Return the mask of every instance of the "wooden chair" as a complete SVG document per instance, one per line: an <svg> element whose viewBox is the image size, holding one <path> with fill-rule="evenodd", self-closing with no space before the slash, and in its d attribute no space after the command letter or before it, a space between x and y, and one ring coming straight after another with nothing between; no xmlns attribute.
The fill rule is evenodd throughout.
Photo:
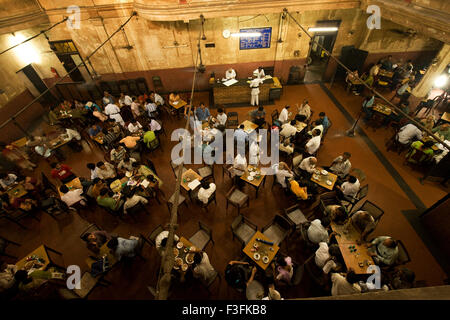
<svg viewBox="0 0 450 320"><path fill-rule="evenodd" d="M359 190L355 196L355 197L352 198L348 197L344 197L344 201L348 202L347 209L348 212L350 212L355 205L360 201L366 197L368 193L369 186L368 184L359 189Z"/></svg>
<svg viewBox="0 0 450 320"><path fill-rule="evenodd" d="M248 208L249 206L249 196L238 189L234 186L227 192L226 197L226 210L228 209L228 205L230 204L238 208L238 214L240 214L240 210L246 203Z"/></svg>
<svg viewBox="0 0 450 320"><path fill-rule="evenodd" d="M411 261L411 260L406 248L401 240L397 240L398 251L398 255L397 259L395 263L396 266L403 265Z"/></svg>
<svg viewBox="0 0 450 320"><path fill-rule="evenodd" d="M5 256L10 258L17 259L17 257L9 254L7 253L6 252L7 247L11 244L16 246L20 246L22 245L18 243L10 240L1 236L0 237L0 256Z"/></svg>
<svg viewBox="0 0 450 320"><path fill-rule="evenodd" d="M398 139L397 140L399 130L396 130L396 131L392 137L386 142L386 145L387 151L392 151L396 152L400 155L403 152L408 149L408 145L405 145L399 142Z"/></svg>
<svg viewBox="0 0 450 320"><path fill-rule="evenodd" d="M273 180L271 188L272 191L275 186L280 186L283 190L284 188L280 182L279 183L276 177L276 175L273 175Z"/></svg>
<svg viewBox="0 0 450 320"><path fill-rule="evenodd" d="M200 188L196 188L193 192L190 193L191 199L195 200L198 205L203 209L205 209L205 211L208 211L208 206L214 202L217 207L216 194L216 192L213 193L209 198L207 203L206 204L199 200L198 197L198 192Z"/></svg>
<svg viewBox="0 0 450 320"><path fill-rule="evenodd" d="M175 201L175 192L169 199L166 203L168 208L169 214L170 216L172 207L174 205ZM178 202L178 206L179 208L181 204L183 204L188 208L186 201L186 199L183 195L179 194Z"/></svg>
<svg viewBox="0 0 450 320"><path fill-rule="evenodd" d="M292 230L292 225L289 220L280 215L276 215L273 219L269 224L262 228L262 233L270 239L278 246L287 237L288 237Z"/></svg>
<svg viewBox="0 0 450 320"><path fill-rule="evenodd" d="M213 165L206 165L206 166L199 168L198 171L199 175L202 177L202 181L204 181L206 179L212 179L214 182L214 169Z"/></svg>
<svg viewBox="0 0 450 320"><path fill-rule="evenodd" d="M160 233L164 231L164 230L162 226L163 225L159 225L152 230L146 239L150 244L154 246L156 245L155 242L156 238Z"/></svg>
<svg viewBox="0 0 450 320"><path fill-rule="evenodd" d="M203 251L204 249L208 244L210 242L214 243L212 236L212 230L207 226L201 222L199 220L198 225L199 223L199 229L194 235L189 238L189 241L197 248Z"/></svg>
<svg viewBox="0 0 450 320"><path fill-rule="evenodd" d="M247 218L242 215L239 214L233 221L231 225L231 229L233 237L233 241L236 237L244 248L246 244L247 244L256 232L258 228L257 227L254 223L250 222Z"/></svg>
<svg viewBox="0 0 450 320"><path fill-rule="evenodd" d="M228 112L227 117L227 128L232 128L234 129L238 127L239 125L238 113L236 112Z"/></svg>
<svg viewBox="0 0 450 320"><path fill-rule="evenodd" d="M180 165L175 165L172 160L170 160L170 164L175 177L176 179L177 177L177 175L178 169ZM183 164L182 174L188 170L184 167L184 166Z"/></svg>
<svg viewBox="0 0 450 320"><path fill-rule="evenodd" d="M295 230L299 230L302 223L309 221L307 219L301 210L298 203L295 205L288 208L284 209L284 213L287 219L293 226Z"/></svg>
<svg viewBox="0 0 450 320"><path fill-rule="evenodd" d="M352 214L357 211L366 211L373 217L376 222L378 222L384 214L384 210L383 210L369 200L366 200L363 205L352 213Z"/></svg>
<svg viewBox="0 0 450 320"><path fill-rule="evenodd" d="M271 124L273 127L274 121L278 120L279 116L279 113L277 109L276 108L273 112L272 110L271 116L271 120L272 120Z"/></svg>
<svg viewBox="0 0 450 320"><path fill-rule="evenodd" d="M223 179L225 172L229 178L232 179L232 174L230 170L232 169L233 165L229 164L226 164L226 163L222 165L222 177Z"/></svg>

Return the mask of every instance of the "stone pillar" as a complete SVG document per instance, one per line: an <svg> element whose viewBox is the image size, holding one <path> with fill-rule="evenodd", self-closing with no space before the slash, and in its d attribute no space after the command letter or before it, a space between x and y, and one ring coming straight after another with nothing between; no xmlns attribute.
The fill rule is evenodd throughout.
<svg viewBox="0 0 450 320"><path fill-rule="evenodd" d="M431 89L436 78L443 72L446 67L450 62L450 45L445 43L439 52L436 57L439 61L434 65L430 66L426 73L422 79L417 86L413 89L412 94L416 97L422 99L426 97Z"/></svg>

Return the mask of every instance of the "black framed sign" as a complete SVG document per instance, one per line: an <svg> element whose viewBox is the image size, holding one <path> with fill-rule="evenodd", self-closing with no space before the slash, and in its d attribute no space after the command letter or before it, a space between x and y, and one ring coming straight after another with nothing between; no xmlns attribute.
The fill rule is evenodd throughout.
<svg viewBox="0 0 450 320"><path fill-rule="evenodd" d="M257 33L258 31L262 35L258 37L246 37L243 35L240 36L240 50L270 48L271 38L272 27L268 27L264 28L256 28L240 29L240 33Z"/></svg>

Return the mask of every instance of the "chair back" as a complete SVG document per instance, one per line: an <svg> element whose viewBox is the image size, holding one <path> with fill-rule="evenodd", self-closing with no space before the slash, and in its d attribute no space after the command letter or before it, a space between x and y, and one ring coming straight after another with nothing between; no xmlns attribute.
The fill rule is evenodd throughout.
<svg viewBox="0 0 450 320"><path fill-rule="evenodd" d="M411 261L411 260L406 248L401 240L397 240L398 250L398 256L396 262L397 265L402 265L407 263Z"/></svg>
<svg viewBox="0 0 450 320"><path fill-rule="evenodd" d="M154 246L155 246L155 242L156 238L160 233L164 231L164 230L162 226L163 225L159 225L149 234L148 239L152 244Z"/></svg>
<svg viewBox="0 0 450 320"><path fill-rule="evenodd" d="M243 215L238 215L233 221L231 225L231 227L232 231L236 230L242 222L244 218Z"/></svg>
<svg viewBox="0 0 450 320"><path fill-rule="evenodd" d="M237 127L239 125L238 114L237 112L228 112L227 117L227 127Z"/></svg>
<svg viewBox="0 0 450 320"><path fill-rule="evenodd" d="M375 219L373 220L377 221L381 218L384 213L384 211L373 203L367 200L366 200L362 206L357 210L361 210L366 211Z"/></svg>
<svg viewBox="0 0 450 320"><path fill-rule="evenodd" d="M203 223L199 221L198 223L199 225L199 229L204 231L208 234L211 239L212 237L212 232L210 228L206 225Z"/></svg>
<svg viewBox="0 0 450 320"><path fill-rule="evenodd" d="M273 221L273 224L276 224L280 226L280 228L284 229L284 231L288 231L292 229L292 225L291 222L284 217L280 215L276 214Z"/></svg>
<svg viewBox="0 0 450 320"><path fill-rule="evenodd" d="M296 156L292 159L292 163L294 168L296 167L300 164L303 159L303 155L301 154Z"/></svg>
<svg viewBox="0 0 450 320"><path fill-rule="evenodd" d="M366 197L368 193L369 186L368 184L364 186L358 191L357 198L359 200L360 200Z"/></svg>

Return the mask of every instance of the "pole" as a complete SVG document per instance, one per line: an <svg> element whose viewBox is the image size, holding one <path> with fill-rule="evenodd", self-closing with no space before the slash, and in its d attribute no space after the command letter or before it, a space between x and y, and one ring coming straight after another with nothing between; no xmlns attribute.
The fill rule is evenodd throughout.
<svg viewBox="0 0 450 320"><path fill-rule="evenodd" d="M346 133L346 135L350 137L354 137L355 135L355 129L362 115L363 111L361 110L358 115L358 116L351 129L349 129Z"/></svg>

